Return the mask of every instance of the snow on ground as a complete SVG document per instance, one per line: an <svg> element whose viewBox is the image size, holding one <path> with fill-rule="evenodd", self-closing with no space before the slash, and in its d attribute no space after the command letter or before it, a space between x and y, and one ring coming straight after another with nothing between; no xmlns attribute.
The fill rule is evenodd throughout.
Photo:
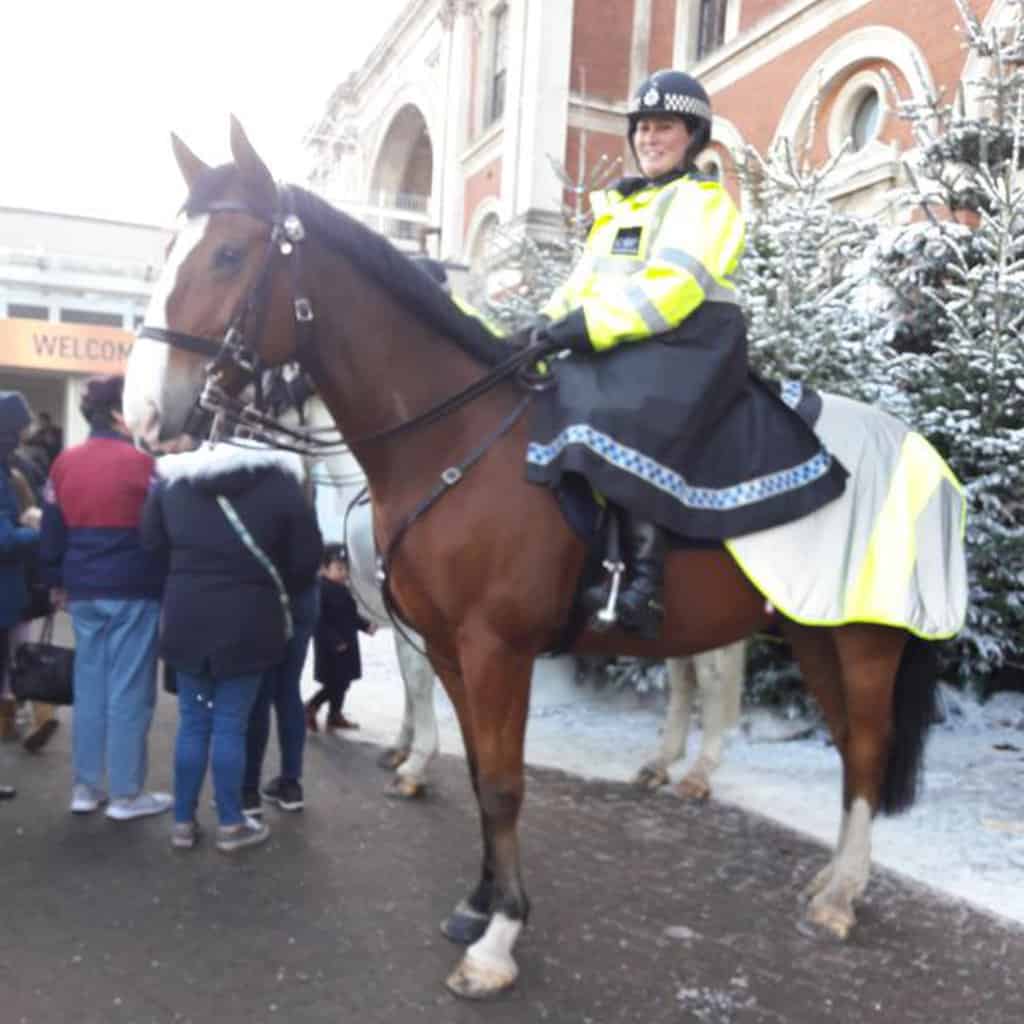
<svg viewBox="0 0 1024 1024"><path fill-rule="evenodd" d="M1024 923L1024 695L1000 694L983 707L953 694L947 723L932 728L927 752L924 793L913 809L900 817L878 819L874 831L874 862L994 913ZM664 712L662 695L598 692L577 686L549 664L535 678L527 738L527 762L589 777L628 781L656 747ZM742 731L733 734L720 769L713 780L714 798L764 815L833 847L838 834L840 789L838 757L821 735L780 743L754 742ZM390 630L361 638L365 676L352 687L344 710L362 726L353 737L387 745L395 738L401 719L404 697ZM453 710L439 684L435 695L443 753L462 755L463 750ZM699 733L690 737L691 756L699 746ZM673 775L678 778L685 768L679 765Z"/></svg>

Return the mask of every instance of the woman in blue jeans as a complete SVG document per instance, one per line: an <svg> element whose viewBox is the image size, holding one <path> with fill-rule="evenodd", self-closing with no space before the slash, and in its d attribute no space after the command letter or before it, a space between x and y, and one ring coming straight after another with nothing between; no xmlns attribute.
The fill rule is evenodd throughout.
<svg viewBox="0 0 1024 1024"><path fill-rule="evenodd" d="M197 809L208 762L211 766L218 819L217 849L228 853L265 841L270 832L265 824L243 813L242 789L246 758L246 730L265 673L283 661L294 632L291 593L301 592L315 574L323 547L315 516L302 491L302 463L296 455L249 446L225 444L205 445L195 451L164 456L157 463L157 483L143 508L142 541L148 549L169 553L169 573L164 595L160 653L176 674L180 720L176 742L173 847L187 850L198 842Z"/></svg>

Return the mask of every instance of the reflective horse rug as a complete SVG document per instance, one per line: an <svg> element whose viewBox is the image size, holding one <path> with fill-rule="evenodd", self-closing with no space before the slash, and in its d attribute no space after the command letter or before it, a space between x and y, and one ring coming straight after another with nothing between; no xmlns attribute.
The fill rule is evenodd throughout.
<svg viewBox="0 0 1024 1024"><path fill-rule="evenodd" d="M968 590L963 538L967 510L962 487L936 450L922 437L891 416L872 407L837 396L822 394L822 411L813 429L851 474L844 494L807 516L787 524L726 541L726 547L753 585L785 616L806 625L831 626L856 621L902 627L927 640L954 636L964 624Z"/></svg>

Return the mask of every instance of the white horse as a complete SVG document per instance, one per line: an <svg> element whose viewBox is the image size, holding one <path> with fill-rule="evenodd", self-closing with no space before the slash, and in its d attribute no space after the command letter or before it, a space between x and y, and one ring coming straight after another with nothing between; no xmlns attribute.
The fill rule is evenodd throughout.
<svg viewBox="0 0 1024 1024"><path fill-rule="evenodd" d="M695 691L700 693L702 736L701 747L697 758L675 788L677 795L692 799L705 800L711 795L710 778L721 762L726 733L738 723L745 668L746 640L688 658L671 658L666 661L669 689L669 702L660 745L656 753L640 770L635 779L636 784L652 789L668 784L670 764L685 756Z"/></svg>

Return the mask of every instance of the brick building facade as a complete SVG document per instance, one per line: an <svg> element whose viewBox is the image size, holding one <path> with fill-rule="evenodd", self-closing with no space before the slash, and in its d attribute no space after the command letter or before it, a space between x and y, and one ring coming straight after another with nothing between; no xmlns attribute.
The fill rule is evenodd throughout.
<svg viewBox="0 0 1024 1024"><path fill-rule="evenodd" d="M714 145L704 156L704 168L720 173L739 196L735 160L747 144L765 152L781 136L808 147L817 161L848 145L834 199L865 212L885 217L888 196L901 177L901 162L913 145L905 124L896 116L887 83L893 83L900 98L923 98L936 88L951 96L961 82L970 82L954 0L410 0L363 66L339 85L307 142L316 159L311 182L333 202L358 214L408 248L421 247L452 262L479 267L492 226L520 221L537 233L560 226L563 192L550 160L561 163L574 181L604 158L626 172L633 170L624 134L627 98L651 70L670 65L688 70L705 83L715 108ZM994 24L1007 0L966 0L979 18Z"/></svg>

